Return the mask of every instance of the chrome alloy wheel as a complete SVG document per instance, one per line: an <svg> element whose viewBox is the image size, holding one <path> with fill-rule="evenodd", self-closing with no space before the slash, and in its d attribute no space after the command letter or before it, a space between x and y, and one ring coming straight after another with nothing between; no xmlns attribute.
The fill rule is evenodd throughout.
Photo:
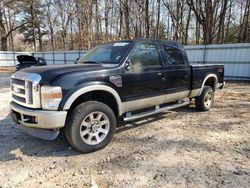
<svg viewBox="0 0 250 188"><path fill-rule="evenodd" d="M96 111L87 115L82 122L80 128L80 134L81 138L86 144L91 145L96 145L102 142L106 137L109 131L110 127L110 122L108 118L104 113L97 111Z"/></svg>
<svg viewBox="0 0 250 188"><path fill-rule="evenodd" d="M206 94L205 98L204 103L205 101L205 105L209 108L210 108L213 102L213 95L212 91L210 91Z"/></svg>

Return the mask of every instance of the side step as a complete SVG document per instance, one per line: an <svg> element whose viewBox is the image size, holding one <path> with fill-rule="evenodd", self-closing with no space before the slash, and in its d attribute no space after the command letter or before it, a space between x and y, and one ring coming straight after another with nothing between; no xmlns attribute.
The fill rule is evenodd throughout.
<svg viewBox="0 0 250 188"><path fill-rule="evenodd" d="M130 114L132 113L126 113L126 115L127 116L123 117L123 121L128 122L126 121L131 121L144 117L155 114L162 112L167 111L181 107L186 106L190 104L190 101L185 101L171 105L160 108L159 106L155 106L155 109L150 111L140 113L132 115Z"/></svg>

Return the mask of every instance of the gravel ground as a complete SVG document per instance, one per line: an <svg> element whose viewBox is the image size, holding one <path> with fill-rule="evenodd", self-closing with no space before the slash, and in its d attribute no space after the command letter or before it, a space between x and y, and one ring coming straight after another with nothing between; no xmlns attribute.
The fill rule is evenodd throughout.
<svg viewBox="0 0 250 188"><path fill-rule="evenodd" d="M11 120L8 114L9 110L8 104L10 100L9 80L10 74L2 73L0 77L0 187L101 187L219 187L250 187L250 83L228 83L224 89L216 93L214 107L208 112L197 112L192 106L165 113L126 125L118 130L110 144L102 150L89 154L82 154L73 150L62 135L53 141L47 141L35 138L25 134Z"/></svg>

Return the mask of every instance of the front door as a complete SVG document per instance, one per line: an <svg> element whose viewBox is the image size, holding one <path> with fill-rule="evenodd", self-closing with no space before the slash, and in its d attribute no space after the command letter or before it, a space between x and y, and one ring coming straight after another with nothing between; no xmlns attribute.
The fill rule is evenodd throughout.
<svg viewBox="0 0 250 188"><path fill-rule="evenodd" d="M163 63L156 44L154 41L138 41L133 48L130 53L126 62L125 71L122 78L123 85L121 89L122 99L125 103L126 111L131 111L147 107L154 106L156 103L161 104L164 100L163 93L166 86L166 79L164 73L164 68Z"/></svg>

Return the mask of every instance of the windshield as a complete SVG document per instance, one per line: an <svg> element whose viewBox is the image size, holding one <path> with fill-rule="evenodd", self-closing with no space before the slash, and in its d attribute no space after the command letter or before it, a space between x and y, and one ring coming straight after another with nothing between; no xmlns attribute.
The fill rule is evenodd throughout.
<svg viewBox="0 0 250 188"><path fill-rule="evenodd" d="M112 64L117 65L121 62L120 61L124 56L129 47L132 43L133 42L129 42L125 41L127 42L117 42L105 44L100 45L95 47L89 51L82 57L78 60L77 61L76 63L79 64L87 62L95 62L105 64Z"/></svg>

